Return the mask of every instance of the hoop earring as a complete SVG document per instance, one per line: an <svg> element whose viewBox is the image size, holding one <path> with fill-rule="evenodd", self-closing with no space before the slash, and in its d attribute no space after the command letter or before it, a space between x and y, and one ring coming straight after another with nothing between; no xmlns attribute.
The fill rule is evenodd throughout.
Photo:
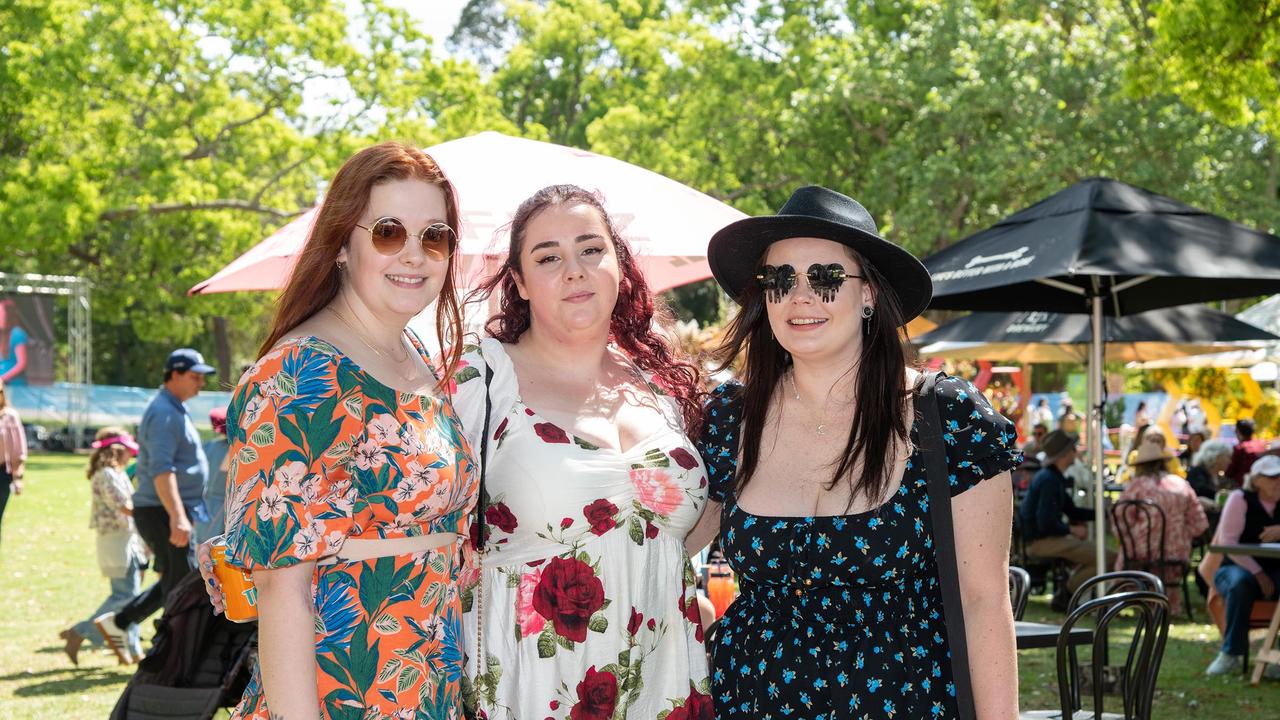
<svg viewBox="0 0 1280 720"><path fill-rule="evenodd" d="M873 330L872 319L874 312L874 308L869 305L863 307L862 316L863 333L867 336L871 335Z"/></svg>

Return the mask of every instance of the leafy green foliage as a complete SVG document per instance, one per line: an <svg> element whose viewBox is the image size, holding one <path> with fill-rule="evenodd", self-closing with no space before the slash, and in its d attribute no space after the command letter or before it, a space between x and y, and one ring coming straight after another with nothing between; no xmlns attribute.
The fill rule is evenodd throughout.
<svg viewBox="0 0 1280 720"><path fill-rule="evenodd" d="M449 45L458 54L445 58L405 15L374 0L160 1L17 0L0 8L0 218L9 233L3 270L87 275L94 280L95 378L102 382L152 384L165 351L180 343L211 351L212 317L228 317L233 378L261 339L270 298L254 293L188 298L183 293L312 203L342 159L373 139L399 138L425 145L490 129L592 149L653 169L752 213L773 212L800 184L824 184L854 196L870 209L887 236L919 254L931 252L1088 175L1110 175L1267 230L1280 227L1280 159L1275 150L1278 10L1259 0L1061 0L980 0L855 2L779 0L470 0ZM681 316L712 320L719 312L718 295L695 288L671 294Z"/></svg>
<svg viewBox="0 0 1280 720"><path fill-rule="evenodd" d="M1149 24L1150 37L1160 69L1155 75L1155 84L1172 90L1193 106L1206 111L1227 124L1246 125L1256 123L1274 138L1280 137L1280 5L1264 0L1162 0L1155 4Z"/></svg>
<svg viewBox="0 0 1280 720"><path fill-rule="evenodd" d="M4 271L87 275L93 282L96 381L154 385L167 350L184 343L212 352L211 317L232 318L231 339L240 352L227 374L249 359L264 329L270 298L258 293L187 298L185 292L315 201L323 183L349 153L375 138L398 136L427 145L454 123L482 126L483 102L462 111L431 113L429 102L467 102L476 71L432 58L430 44L403 11L388 9L377 0L356 4L332 0L273 0L252 3L128 0L104 4L81 0L20 0L0 6L5 38L0 59L0 218L7 231Z"/></svg>

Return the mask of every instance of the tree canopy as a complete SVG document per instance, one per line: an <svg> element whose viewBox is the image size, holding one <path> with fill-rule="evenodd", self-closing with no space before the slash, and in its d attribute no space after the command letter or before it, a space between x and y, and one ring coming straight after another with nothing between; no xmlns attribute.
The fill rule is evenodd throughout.
<svg viewBox="0 0 1280 720"><path fill-rule="evenodd" d="M94 281L95 380L151 385L162 349L187 343L229 358L234 367L251 358L272 300L262 293L187 297L184 292L317 200L324 182L351 151L376 140L398 138L425 145L490 129L592 149L651 168L753 213L772 212L800 184L821 183L855 196L872 211L889 237L922 255L956 240L1085 176L1110 175L1267 230L1280 226L1278 135L1280 31L1272 4L1245 0L859 1L470 0L446 48L437 47L404 13L374 0L259 0L253 3L163 0L15 0L0 10L0 219L9 234L0 270L86 275Z"/></svg>

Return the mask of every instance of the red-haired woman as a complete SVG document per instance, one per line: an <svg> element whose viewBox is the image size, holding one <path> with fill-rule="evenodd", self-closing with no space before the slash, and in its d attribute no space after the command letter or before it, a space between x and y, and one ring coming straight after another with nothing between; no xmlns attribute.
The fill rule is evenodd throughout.
<svg viewBox="0 0 1280 720"><path fill-rule="evenodd" d="M454 375L458 387L453 401L479 453L483 428L489 427L482 517L476 536L483 536L482 583L466 592L468 640L473 642L467 670L475 688L479 715L493 719L562 718L712 718L706 659L685 539L706 504L706 474L685 431L701 422L701 396L697 370L676 355L652 328L656 306L634 258L596 195L572 185L546 187L520 205L512 222L508 260L480 293L501 289L501 305L479 347L469 347Z"/></svg>
<svg viewBox="0 0 1280 720"><path fill-rule="evenodd" d="M337 172L280 302L259 360L241 379L228 411L229 454L226 551L229 564L251 570L257 593L260 663L233 718L400 717L456 717L461 711L462 646L459 578L462 546L478 485L471 452L421 341L406 328L408 321L435 299L442 347L455 340L461 323L454 288L459 212L453 188L436 163L419 149L385 142L357 153ZM442 358L449 379L458 353Z"/></svg>

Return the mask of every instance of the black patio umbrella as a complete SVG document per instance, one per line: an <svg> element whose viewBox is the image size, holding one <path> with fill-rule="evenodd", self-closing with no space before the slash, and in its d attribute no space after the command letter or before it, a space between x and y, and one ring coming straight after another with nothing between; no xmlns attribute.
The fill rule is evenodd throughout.
<svg viewBox="0 0 1280 720"><path fill-rule="evenodd" d="M1090 316L1033 311L1003 313L978 312L950 322L914 339L923 355L1024 362L1082 362L1087 360L1087 349L1092 337ZM1235 349L1242 344L1274 342L1280 338L1260 328L1201 304L1154 310L1125 317L1104 316L1104 337L1106 361L1145 361Z"/></svg>
<svg viewBox="0 0 1280 720"><path fill-rule="evenodd" d="M983 311L1036 310L1064 313L1090 313L1089 298L1100 297L1105 315L1127 315L1158 308L1206 301L1258 296L1280 291L1280 238L1238 224L1161 195L1108 178L1087 178L931 256L924 261L934 281L932 308Z"/></svg>
<svg viewBox="0 0 1280 720"><path fill-rule="evenodd" d="M934 281L932 308L966 310L1032 310L1092 315L1089 387L1091 456L1094 460L1096 525L1100 534L1104 525L1100 442L1103 315L1124 316L1148 310L1203 301L1256 296L1280 291L1280 238L1232 222L1167 197L1108 178L1089 178L1069 187L923 260ZM1099 568L1104 566L1102 543L1098 543Z"/></svg>

